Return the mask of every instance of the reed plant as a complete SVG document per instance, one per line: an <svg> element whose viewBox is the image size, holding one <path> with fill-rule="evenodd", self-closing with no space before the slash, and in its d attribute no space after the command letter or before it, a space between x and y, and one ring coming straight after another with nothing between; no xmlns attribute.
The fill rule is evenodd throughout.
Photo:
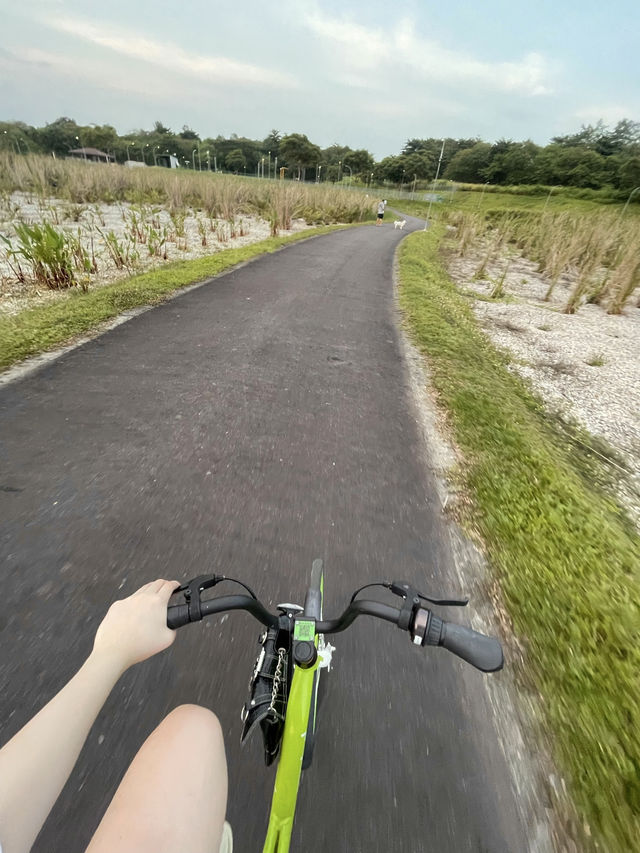
<svg viewBox="0 0 640 853"><path fill-rule="evenodd" d="M606 294L608 296L607 313L612 314L620 314L634 292L640 285L640 257L638 245L628 247L627 251L616 268L608 283Z"/></svg>
<svg viewBox="0 0 640 853"><path fill-rule="evenodd" d="M27 279L22 270L21 260L30 271L30 279L37 285L53 290L66 289L78 285L75 273L78 266L86 270L87 257L70 234L57 230L48 223L41 224L37 223L30 225L24 222L15 224L17 246L4 236L3 240L7 247L6 252L8 257L17 261L23 281Z"/></svg>
<svg viewBox="0 0 640 853"><path fill-rule="evenodd" d="M161 168L131 169L116 165L94 164L72 159L61 160L39 155L17 156L8 152L0 152L0 193L10 194L14 192L31 193L42 199L56 197L81 205L121 202L162 205L172 210L183 210L187 207L206 212L210 217L230 220L242 214L262 216L269 221L274 220L276 229L288 230L292 218L304 218L310 223L359 222L373 217L373 198L341 188L288 181L259 180L204 172L170 170Z"/></svg>
<svg viewBox="0 0 640 853"><path fill-rule="evenodd" d="M621 214L610 210L591 212L547 212L498 210L486 212L485 226L479 225L479 213L451 212L450 221L456 226L457 252L464 256L472 246L478 247L489 235L489 243L474 277L483 277L489 264L503 251L506 244L514 244L523 256L537 263L540 270L549 281L544 300L550 300L561 278L565 276L574 281L563 308L566 313L574 313L586 302L595 302L618 314L630 301L639 284L636 266L640 244L640 222L634 218L623 218Z"/></svg>

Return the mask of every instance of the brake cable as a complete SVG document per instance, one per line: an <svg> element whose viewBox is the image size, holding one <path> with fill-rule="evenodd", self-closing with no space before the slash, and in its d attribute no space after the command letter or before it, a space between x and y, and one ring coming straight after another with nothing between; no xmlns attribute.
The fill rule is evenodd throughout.
<svg viewBox="0 0 640 853"><path fill-rule="evenodd" d="M392 582L374 582L364 585L354 592L349 603L353 603L359 593L367 588L378 586L388 589L396 595L403 598L417 596L424 601L440 606L466 606L469 600L468 597L461 599L437 599L422 593L416 590L408 583L404 581L396 581Z"/></svg>

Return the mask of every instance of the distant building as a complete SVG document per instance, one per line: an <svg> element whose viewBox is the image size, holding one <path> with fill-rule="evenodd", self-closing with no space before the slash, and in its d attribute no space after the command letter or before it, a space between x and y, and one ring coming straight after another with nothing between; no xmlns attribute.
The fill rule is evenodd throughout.
<svg viewBox="0 0 640 853"><path fill-rule="evenodd" d="M83 148L74 149L69 152L69 154L72 158L85 160L93 162L102 162L106 163L115 162L114 158L110 155L95 148L89 147L85 147Z"/></svg>
<svg viewBox="0 0 640 853"><path fill-rule="evenodd" d="M140 161L134 160L126 160L123 165L128 168L145 168L147 164Z"/></svg>
<svg viewBox="0 0 640 853"><path fill-rule="evenodd" d="M178 158L170 154L160 154L156 156L157 165L166 168L180 168Z"/></svg>

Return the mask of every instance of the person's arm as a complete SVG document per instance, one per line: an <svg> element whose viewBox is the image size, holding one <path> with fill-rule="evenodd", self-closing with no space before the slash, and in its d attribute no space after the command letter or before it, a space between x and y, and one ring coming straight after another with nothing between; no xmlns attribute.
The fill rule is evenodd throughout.
<svg viewBox="0 0 640 853"><path fill-rule="evenodd" d="M175 632L166 627L167 603L178 581L157 580L143 587L131 596L112 605L98 629L91 654L77 673L55 697L0 750L0 841L3 853L28 853L71 772L90 729L105 700L122 673L129 667L168 647L175 638Z"/></svg>

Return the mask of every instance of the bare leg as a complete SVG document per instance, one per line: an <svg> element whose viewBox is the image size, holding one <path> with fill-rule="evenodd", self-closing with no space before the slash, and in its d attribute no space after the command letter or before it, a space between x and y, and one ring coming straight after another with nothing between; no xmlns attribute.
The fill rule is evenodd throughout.
<svg viewBox="0 0 640 853"><path fill-rule="evenodd" d="M190 853L215 853L219 849L226 809L227 791L227 772L222 733L218 719L211 711L196 705L183 705L171 712L146 740L132 762L85 853L183 853L186 844Z"/></svg>

